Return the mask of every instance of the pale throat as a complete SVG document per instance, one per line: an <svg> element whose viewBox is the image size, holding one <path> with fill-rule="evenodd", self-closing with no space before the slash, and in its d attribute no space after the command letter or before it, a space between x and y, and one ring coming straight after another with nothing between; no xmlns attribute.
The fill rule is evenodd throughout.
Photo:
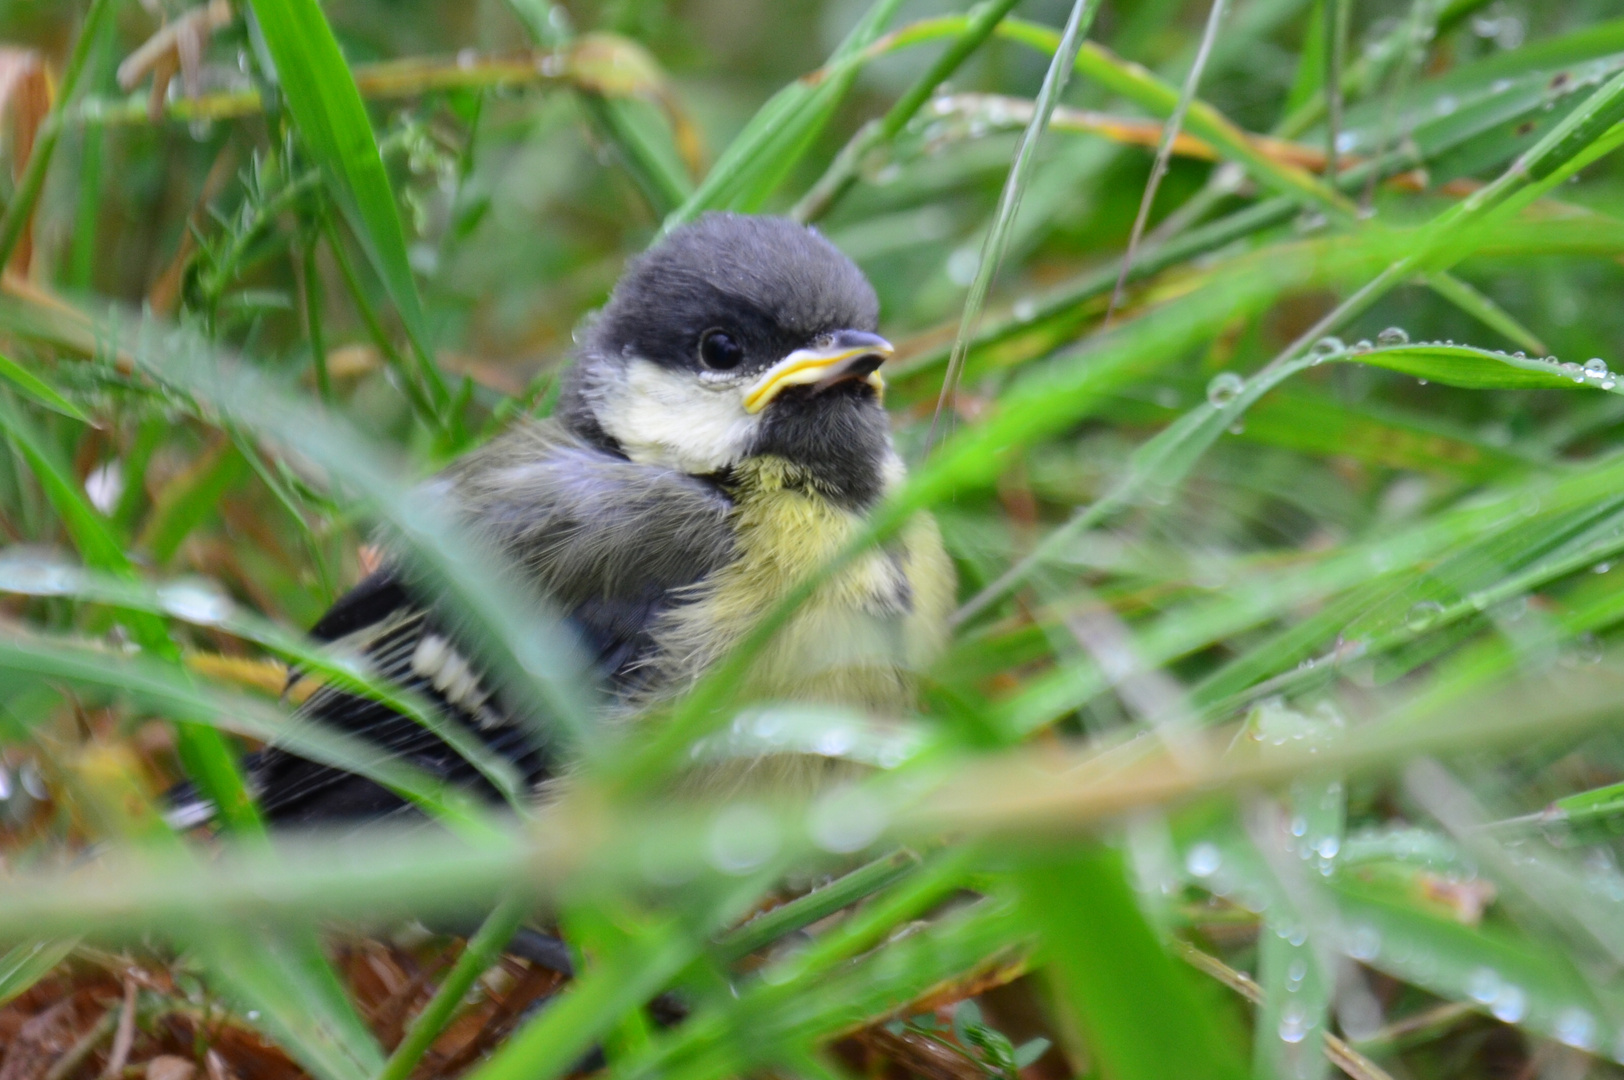
<svg viewBox="0 0 1624 1080"><path fill-rule="evenodd" d="M693 475L708 475L728 468L742 460L757 434L759 418L745 411L740 385L733 379L719 379L710 384L690 372L672 370L636 357L628 362L621 378L601 390L596 411L599 424L634 462L667 466Z"/></svg>

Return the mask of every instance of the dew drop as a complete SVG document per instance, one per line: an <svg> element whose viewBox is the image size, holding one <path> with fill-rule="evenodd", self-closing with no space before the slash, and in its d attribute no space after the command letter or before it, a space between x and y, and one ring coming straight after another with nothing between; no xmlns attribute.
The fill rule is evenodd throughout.
<svg viewBox="0 0 1624 1080"><path fill-rule="evenodd" d="M1208 878L1218 871L1222 863L1222 856L1217 846L1209 842L1197 843L1186 855L1186 868L1190 875L1199 879Z"/></svg>
<svg viewBox="0 0 1624 1080"><path fill-rule="evenodd" d="M710 862L719 871L730 874L745 874L762 865L778 851L780 839L777 821L762 807L747 803L738 803L725 808L717 814L707 839L706 852Z"/></svg>
<svg viewBox="0 0 1624 1080"><path fill-rule="evenodd" d="M1578 1007L1569 1007L1557 1015L1554 1026L1554 1033L1557 1039L1567 1045L1585 1051L1592 1051L1596 1045L1596 1023L1590 1013Z"/></svg>
<svg viewBox="0 0 1624 1080"><path fill-rule="evenodd" d="M1321 338L1312 345L1310 352L1313 363L1319 363L1330 357L1346 352L1346 347L1343 341L1335 336L1327 336Z"/></svg>
<svg viewBox="0 0 1624 1080"><path fill-rule="evenodd" d="M1334 836L1326 836L1321 838L1316 846L1316 850L1320 857L1327 860L1334 859L1340 851L1340 839Z"/></svg>
<svg viewBox="0 0 1624 1080"><path fill-rule="evenodd" d="M118 461L110 461L92 470L86 477L84 483L86 494L92 505L104 515L111 515L119 502L124 490L124 483L121 466Z"/></svg>
<svg viewBox="0 0 1624 1080"><path fill-rule="evenodd" d="M1302 957L1293 958L1288 968L1286 976L1289 989L1295 989L1301 986L1307 975L1307 963Z"/></svg>
<svg viewBox="0 0 1624 1080"><path fill-rule="evenodd" d="M1363 925L1353 931L1346 945L1346 952L1353 959L1367 962L1375 959L1380 954L1381 938L1379 933L1373 926Z"/></svg>
<svg viewBox="0 0 1624 1080"><path fill-rule="evenodd" d="M1608 561L1603 561L1595 564L1591 569L1594 574L1604 574L1608 572L1612 569L1612 563Z"/></svg>
<svg viewBox="0 0 1624 1080"><path fill-rule="evenodd" d="M1466 987L1467 996L1480 1003L1486 1005L1492 1004L1501 992L1501 981L1497 973L1487 968L1477 968L1469 978Z"/></svg>
<svg viewBox="0 0 1624 1080"><path fill-rule="evenodd" d="M39 596L62 595L73 591L78 584L79 574L77 568L12 553L0 557L0 591L13 592Z"/></svg>
<svg viewBox="0 0 1624 1080"><path fill-rule="evenodd" d="M1362 355L1371 351L1374 347L1372 343L1369 339L1359 339L1350 349L1351 354L1356 355Z"/></svg>
<svg viewBox="0 0 1624 1080"><path fill-rule="evenodd" d="M199 625L216 625L229 619L234 610L233 602L207 582L182 580L162 586L158 591L158 600L164 611L177 618Z"/></svg>
<svg viewBox="0 0 1624 1080"><path fill-rule="evenodd" d="M832 792L820 799L810 815L809 830L813 841L826 850L841 854L859 851L874 842L889 824L889 812L876 796L860 789Z"/></svg>
<svg viewBox="0 0 1624 1080"><path fill-rule="evenodd" d="M1521 1020L1526 1013L1527 1003L1526 994L1519 988L1513 985L1505 985L1500 990L1490 1007L1491 1014L1505 1023L1515 1023Z"/></svg>
<svg viewBox="0 0 1624 1080"><path fill-rule="evenodd" d="M960 286L969 286L974 280L980 265L980 256L978 251L971 247L961 247L950 253L946 263L946 274L953 283Z"/></svg>
<svg viewBox="0 0 1624 1080"><path fill-rule="evenodd" d="M1379 332L1376 339L1378 346L1386 348L1407 345L1410 340L1407 331L1398 326L1391 326Z"/></svg>
<svg viewBox="0 0 1624 1080"><path fill-rule="evenodd" d="M1411 607L1405 617L1405 626L1413 632L1421 632L1431 627L1437 622L1443 611L1443 607L1438 601L1419 601Z"/></svg>
<svg viewBox="0 0 1624 1080"><path fill-rule="evenodd" d="M36 763L31 760L24 763L19 771L18 779L21 787L28 795L36 801L43 801L48 798L49 793L39 769Z"/></svg>
<svg viewBox="0 0 1624 1080"><path fill-rule="evenodd" d="M1244 387L1244 383L1240 376L1232 372L1222 372L1212 378L1206 389L1207 400L1214 408L1221 408L1238 397Z"/></svg>
<svg viewBox="0 0 1624 1080"><path fill-rule="evenodd" d="M1610 372L1607 363L1602 358L1594 357L1584 363L1584 371L1588 377L1599 379L1604 377Z"/></svg>
<svg viewBox="0 0 1624 1080"><path fill-rule="evenodd" d="M1278 1029L1278 1033L1281 1040L1289 1044L1301 1043L1308 1033L1308 1024L1305 1012L1298 1006L1287 1007L1282 1015Z"/></svg>

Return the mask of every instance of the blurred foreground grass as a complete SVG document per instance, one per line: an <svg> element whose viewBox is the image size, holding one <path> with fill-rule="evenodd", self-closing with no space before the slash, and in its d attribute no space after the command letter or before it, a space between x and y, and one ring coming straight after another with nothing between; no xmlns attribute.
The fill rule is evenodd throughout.
<svg viewBox="0 0 1624 1080"><path fill-rule="evenodd" d="M11 3L0 4L0 195L0 529L0 843L0 1080L91 1077L547 1080L596 1062L617 1078L896 1077L1607 1077L1624 1057L1623 670L1624 461L1613 446L1624 423L1624 174L1624 21L1604 2L1302 0L737 3L316 1ZM923 505L940 518L964 586L952 652L929 678L924 713L900 735L801 707L737 714L724 666L640 744L592 728L592 691L558 626L512 604L414 482L520 415L544 412L572 330L658 230L712 208L788 213L817 223L873 277L898 354L887 391L915 479L875 519L872 544ZM277 697L285 661L414 708L298 636L362 571L378 523L403 535L523 692L573 740L583 775L559 803L499 818L344 740L299 726ZM242 748L273 737L396 786L446 825L267 841L231 763ZM652 807L646 794L694 755L801 745L884 765L866 785L811 804ZM493 955L506 930L533 911L560 925L582 963L573 982ZM227 807L227 828L208 844L170 834L151 799L186 774ZM470 945L401 929L426 916L479 924ZM511 774L469 750L501 791Z"/></svg>

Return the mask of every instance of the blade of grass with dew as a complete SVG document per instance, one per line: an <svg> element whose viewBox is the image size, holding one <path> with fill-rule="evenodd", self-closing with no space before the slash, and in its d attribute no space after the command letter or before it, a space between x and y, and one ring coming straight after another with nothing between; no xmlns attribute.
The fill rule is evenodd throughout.
<svg viewBox="0 0 1624 1080"><path fill-rule="evenodd" d="M1331 334L1420 267L1438 271L1462 260L1482 241L1496 219L1508 217L1584 163L1624 143L1624 133L1610 131L1624 112L1624 73L1606 83L1547 134L1496 181L1424 226L1410 250L1315 324L1231 396L1216 413L1234 408L1236 416L1265 390L1313 362L1306 350L1322 335ZM1008 592L1045 557L1044 552L1089 528L1119 505L1115 500L1098 510L1102 500L1050 534L1040 547L959 610L958 621L968 618ZM1197 444L1203 449L1223 430L1212 426L1212 416L1191 415L1188 428L1169 441L1155 467L1143 474L1164 483L1173 476L1181 477L1200 453L1190 454ZM1520 385L1550 385L1557 376L1521 371L1509 376L1506 372L1518 366L1512 357L1503 368L1485 367L1499 377L1529 379ZM1134 490L1147 481L1135 478L1123 492Z"/></svg>
<svg viewBox="0 0 1624 1080"><path fill-rule="evenodd" d="M1144 663L1155 668L1312 599L1315 603L1336 592L1368 581L1372 566L1417 568L1435 556L1518 520L1529 498L1536 497L1553 513L1605 497L1624 470L1620 463L1602 462L1552 486L1542 475L1512 486L1480 504L1462 507L1409 529L1346 549L1321 563L1289 575L1261 575L1227 595L1174 608L1140 631L1137 646ZM999 706L999 722L1018 732L1030 732L1054 720L1105 689L1099 671L1076 666L1030 680L1022 690ZM1391 589L1391 579L1378 579L1374 587Z"/></svg>
<svg viewBox="0 0 1624 1080"><path fill-rule="evenodd" d="M450 394L432 355L432 340L407 253L405 235L395 198L362 98L317 0L251 0L251 7L276 68L275 75L297 127L313 158L322 168L330 190L395 304L418 358L420 378L433 405L441 411L449 406ZM440 415L441 423L455 428L455 418Z"/></svg>
<svg viewBox="0 0 1624 1080"><path fill-rule="evenodd" d="M955 407L958 382L967 350L979 324L982 307L999 268L1026 187L1035 166L1037 148L1075 64L1080 47L1098 9L1098 0L1075 0L1039 93L1032 117L1020 139L989 228L980 250L976 271L963 306L960 325L926 440L927 454L944 410Z"/></svg>

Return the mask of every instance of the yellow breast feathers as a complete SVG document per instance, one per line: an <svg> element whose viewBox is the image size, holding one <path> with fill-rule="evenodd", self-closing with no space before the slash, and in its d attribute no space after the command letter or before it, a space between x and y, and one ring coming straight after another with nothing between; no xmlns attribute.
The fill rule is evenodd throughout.
<svg viewBox="0 0 1624 1080"><path fill-rule="evenodd" d="M937 656L944 643L955 591L954 574L933 518L923 513L912 520L895 540L858 558L825 581L757 657L740 692L741 700L814 702L852 707L880 720L914 711L916 674ZM666 693L679 693L731 648L793 587L837 555L864 527L863 517L814 493L795 466L778 458L762 456L741 467L734 491L737 558L692 588L691 599L668 612L654 631L662 669L656 681Z"/></svg>

